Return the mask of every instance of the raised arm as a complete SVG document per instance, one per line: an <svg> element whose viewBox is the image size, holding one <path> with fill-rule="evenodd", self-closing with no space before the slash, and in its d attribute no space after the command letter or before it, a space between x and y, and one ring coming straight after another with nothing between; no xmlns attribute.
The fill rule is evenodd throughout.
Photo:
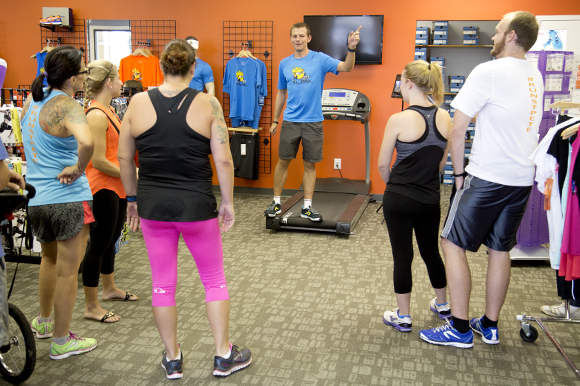
<svg viewBox="0 0 580 386"><path fill-rule="evenodd" d="M90 111L87 115L87 121L93 137L94 143L94 151L91 159L94 167L103 173L113 177L120 177L120 168L106 158L106 154L107 144L106 140L107 136L107 130L109 126L109 121L105 113L100 110L95 109Z"/></svg>
<svg viewBox="0 0 580 386"><path fill-rule="evenodd" d="M229 137L221 106L215 97L211 97L209 105L209 111L212 116L210 145L214 161L220 188L221 196L221 202L218 214L218 222L222 233L227 232L234 222L235 217L233 201L234 170L232 157L229 145Z"/></svg>
<svg viewBox="0 0 580 386"><path fill-rule="evenodd" d="M359 28L355 32L351 31L348 37L347 44L349 51L344 62L340 62L337 67L337 71L342 72L350 72L354 68L355 60L355 52L350 52L350 50L354 50L360 41L360 31L363 26L359 26Z"/></svg>
<svg viewBox="0 0 580 386"><path fill-rule="evenodd" d="M78 160L77 165L67 167L56 177L63 183L71 184L82 175L92 156L94 148L94 141L87 122L86 116L81 106L72 98L65 96L53 98L55 101L59 98L59 102L57 107L60 111L60 117L63 117L63 123L66 128L75 138L78 144ZM54 116L58 117L59 113Z"/></svg>
<svg viewBox="0 0 580 386"><path fill-rule="evenodd" d="M287 98L287 89L278 89L277 97L276 97L274 113L273 118L274 121L278 121ZM271 126L270 131L271 134L275 134L277 130L278 123L277 122L273 122Z"/></svg>

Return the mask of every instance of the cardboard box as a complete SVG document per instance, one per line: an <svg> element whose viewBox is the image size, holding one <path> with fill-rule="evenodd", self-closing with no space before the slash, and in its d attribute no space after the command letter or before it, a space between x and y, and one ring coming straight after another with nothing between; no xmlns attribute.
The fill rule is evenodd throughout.
<svg viewBox="0 0 580 386"><path fill-rule="evenodd" d="M478 37L466 39L464 35L463 44L464 45L479 45L479 39Z"/></svg>
<svg viewBox="0 0 580 386"><path fill-rule="evenodd" d="M438 39L433 39L433 45L447 45L447 38L443 39L444 38L440 38Z"/></svg>
<svg viewBox="0 0 580 386"><path fill-rule="evenodd" d="M445 63L445 58L443 57L430 57L430 62L433 63L437 63L442 67L444 67Z"/></svg>
<svg viewBox="0 0 580 386"><path fill-rule="evenodd" d="M454 85L459 84L463 85L465 82L465 76L449 76L449 81L450 85Z"/></svg>
<svg viewBox="0 0 580 386"><path fill-rule="evenodd" d="M434 25L435 29L448 29L449 25L449 21L434 21Z"/></svg>

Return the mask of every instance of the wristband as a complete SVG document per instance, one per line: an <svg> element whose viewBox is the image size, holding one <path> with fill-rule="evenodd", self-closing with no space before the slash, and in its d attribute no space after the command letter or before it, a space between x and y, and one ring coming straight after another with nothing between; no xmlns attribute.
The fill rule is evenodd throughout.
<svg viewBox="0 0 580 386"><path fill-rule="evenodd" d="M279 123L278 120L273 120L273 124L274 123L278 124Z"/></svg>
<svg viewBox="0 0 580 386"><path fill-rule="evenodd" d="M452 174L453 177L463 177L467 176L467 172L464 171L464 172L457 174Z"/></svg>
<svg viewBox="0 0 580 386"><path fill-rule="evenodd" d="M127 202L136 202L137 200L137 196L135 195L131 196L127 196L126 198Z"/></svg>
<svg viewBox="0 0 580 386"><path fill-rule="evenodd" d="M352 49L347 45L348 52L353 53L357 52L356 51L356 47L353 49Z"/></svg>

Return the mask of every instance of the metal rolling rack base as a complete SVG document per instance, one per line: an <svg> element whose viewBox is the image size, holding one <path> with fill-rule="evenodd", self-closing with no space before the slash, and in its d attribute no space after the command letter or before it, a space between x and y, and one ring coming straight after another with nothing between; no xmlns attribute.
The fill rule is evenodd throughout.
<svg viewBox="0 0 580 386"><path fill-rule="evenodd" d="M565 318L541 317L528 316L525 314L517 316L517 320L521 322L520 336L525 341L531 343L535 342L538 337L538 330L529 323L536 321L540 327L553 344L569 366L574 372L578 379L580 379L580 371L575 365L562 348L553 336L547 327L544 323L548 322L565 323L580 324L580 320L572 320L570 317L570 307L569 300L565 300Z"/></svg>

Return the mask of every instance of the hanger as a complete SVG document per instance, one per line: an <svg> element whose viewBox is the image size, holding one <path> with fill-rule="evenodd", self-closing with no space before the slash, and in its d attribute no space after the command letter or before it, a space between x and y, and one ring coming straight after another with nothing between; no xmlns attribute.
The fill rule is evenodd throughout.
<svg viewBox="0 0 580 386"><path fill-rule="evenodd" d="M46 39L47 43L47 44L39 53L49 52L53 50L54 50L55 47L52 47L52 40L50 39ZM32 59L36 58L36 54L35 54L30 57ZM58 42L57 44L59 45Z"/></svg>
<svg viewBox="0 0 580 386"><path fill-rule="evenodd" d="M253 59L255 59L257 58L253 56L251 52L246 49L244 49L246 45L247 47L248 45L248 43L241 43L242 47L242 49L237 56L238 57L249 57Z"/></svg>

